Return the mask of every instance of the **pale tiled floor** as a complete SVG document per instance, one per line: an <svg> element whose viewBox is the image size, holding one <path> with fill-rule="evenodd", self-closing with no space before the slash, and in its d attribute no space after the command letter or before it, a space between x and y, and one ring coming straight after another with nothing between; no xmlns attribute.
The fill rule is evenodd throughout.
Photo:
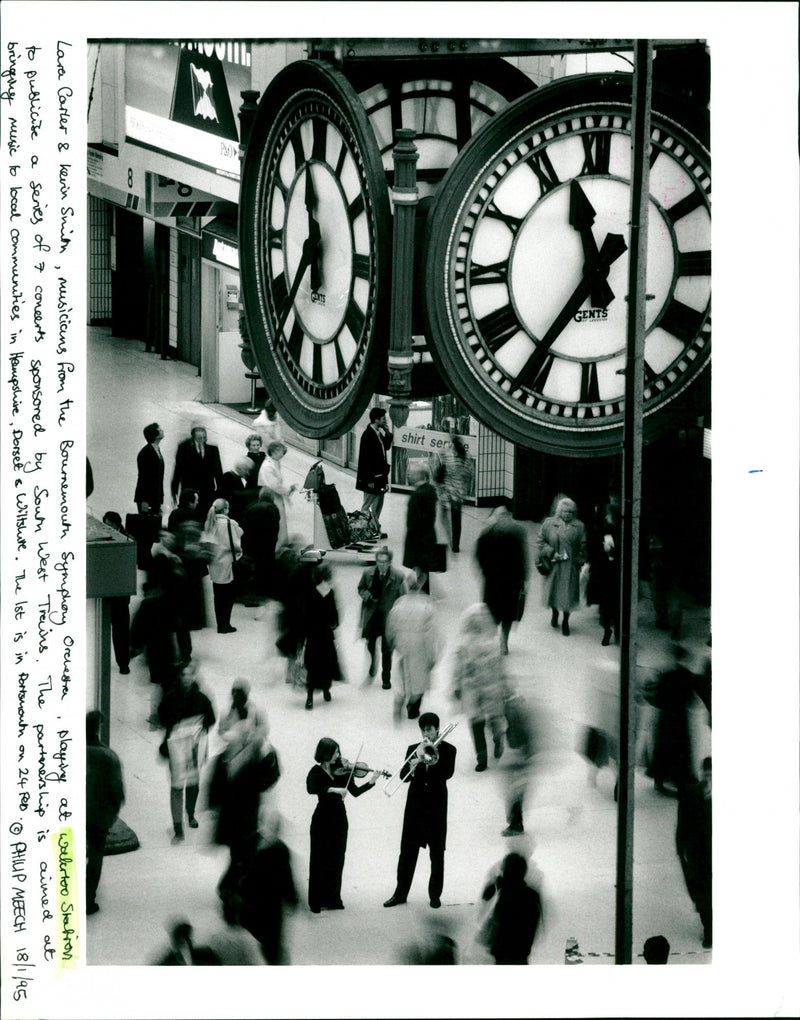
<svg viewBox="0 0 800 1020"><path fill-rule="evenodd" d="M391 692L362 687L367 651L357 638L358 600L354 592L362 564L348 554L331 554L340 612L339 647L349 683L334 685L332 702L304 711L304 697L284 684L281 660L274 654L273 610L234 607L235 634L219 636L212 627L192 636L203 683L219 714L228 704L231 681L239 675L251 680L253 696L266 707L283 772L275 793L303 904L289 924L288 943L293 964L392 964L432 912L427 904L427 860L423 851L408 906L386 911L381 905L393 889L405 792L387 798L380 787L347 805L350 828L343 887L346 911L311 915L305 907L309 823L314 804L305 792L305 779L318 738L330 734L341 744L343 754L392 771L400 766L405 747L419 735L415 722L392 723ZM542 733L525 814L528 837L520 842L540 872L546 915L531 962L562 965L567 937L576 938L585 963L613 963L616 820L612 771L603 769L595 786L589 784L586 764L575 750L583 726L593 718L597 684L618 667L619 648L601 648L595 609L575 612L570 639L551 629L535 572L524 620L512 634L507 666L536 709ZM111 744L122 759L128 796L121 815L137 834L142 847L133 853L106 858L99 896L101 911L88 920L87 955L90 964L140 964L150 962L165 943L165 923L177 914L187 915L201 939L220 926L216 884L225 866L225 852L210 843L211 825L207 812L182 846L172 846L166 769L156 753L161 734L148 729L150 687L144 662L136 658L127 677L120 677L112 660ZM88 510L99 519L107 509L130 512L143 425L157 419L167 433L162 448L169 469L177 445L194 421L203 421L227 468L241 451L250 423L234 412L199 404L200 381L193 367L144 354L142 343L111 338L105 329L90 330L88 448L96 483ZM424 705L459 725L451 738L459 750L455 775L451 782L443 909L435 915L455 934L463 963L489 962L474 940L479 892L484 875L512 846L500 836L504 823L500 769L476 775L469 726L447 693L447 649L460 611L478 599L479 581L471 556L472 544L489 511L472 508L465 513L463 551L433 583L444 656ZM657 794L639 768L636 779L633 951L637 964L645 937L662 932L672 944L672 964L710 962L711 953L700 948L701 925L685 890L674 848L675 801ZM652 608L646 599L641 602L639 664L654 670L667 660L667 637L651 626ZM381 521L396 554L402 551L406 496L389 494ZM297 495L290 506L289 530L313 538L312 506ZM708 631L708 609L686 613L686 637L702 655ZM335 482L348 510L360 505L351 474L326 464L326 478ZM312 458L291 449L283 462L284 476L301 484ZM709 737L700 717L701 741ZM537 526L527 525L533 543Z"/></svg>

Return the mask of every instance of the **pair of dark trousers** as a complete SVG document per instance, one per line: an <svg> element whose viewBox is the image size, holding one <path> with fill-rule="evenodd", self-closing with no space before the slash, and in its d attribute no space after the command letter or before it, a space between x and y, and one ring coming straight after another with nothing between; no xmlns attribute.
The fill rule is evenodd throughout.
<svg viewBox="0 0 800 1020"><path fill-rule="evenodd" d="M87 854L86 877L86 894L87 906L94 906L101 876L107 830L97 826L87 825Z"/></svg>
<svg viewBox="0 0 800 1020"><path fill-rule="evenodd" d="M236 587L233 581L226 584L221 584L213 583L213 596L216 622L218 630L228 628L230 625L231 614L235 599Z"/></svg>
<svg viewBox="0 0 800 1020"><path fill-rule="evenodd" d="M479 764L487 764L487 748L485 732L486 719L480 718L471 720L471 727L477 760ZM492 717L489 720L496 746L499 743L502 748L503 728L503 720L499 717Z"/></svg>
<svg viewBox="0 0 800 1020"><path fill-rule="evenodd" d="M414 875L420 848L417 840L404 837L401 841L400 853L397 870L397 883L395 895L398 899L406 900L408 896ZM440 899L443 888L444 868L444 846L429 844L431 870L428 887L429 900Z"/></svg>
<svg viewBox="0 0 800 1020"><path fill-rule="evenodd" d="M111 631L112 641L116 663L120 670L129 668L130 662L130 614L129 610L130 596L114 596L109 599Z"/></svg>
<svg viewBox="0 0 800 1020"><path fill-rule="evenodd" d="M392 650L383 631L377 632L373 630L367 640L367 645L371 660L371 664L375 662L378 639L380 638L381 648L381 662L382 680L386 682L390 681L391 675L391 670Z"/></svg>
<svg viewBox="0 0 800 1020"><path fill-rule="evenodd" d="M460 544L462 528L462 512L461 505L451 504L450 510L451 522L451 545L452 551L457 552L460 550Z"/></svg>

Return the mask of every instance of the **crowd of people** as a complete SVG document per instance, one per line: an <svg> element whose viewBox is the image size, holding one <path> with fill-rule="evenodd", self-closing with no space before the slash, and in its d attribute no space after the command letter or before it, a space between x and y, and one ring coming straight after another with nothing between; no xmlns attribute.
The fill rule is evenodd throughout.
<svg viewBox="0 0 800 1020"><path fill-rule="evenodd" d="M144 656L153 692L148 723L164 733L159 750L168 767L173 843L184 842L184 822L194 828L203 770L207 766L209 807L215 812L214 842L229 849L230 859L218 887L223 926L214 945L195 947L190 922L179 918L170 930L170 947L157 962L168 964L290 962L282 936L284 914L301 900L270 793L282 776L278 753L270 742L267 715L251 700L248 680L234 681L229 709L219 717L202 684L193 655L192 633L207 627L204 587L210 585L217 635L233 634L235 605L277 605L276 649L285 660L287 681L306 689L306 710L313 710L316 691L329 703L335 682L344 679L335 637L341 618L332 568L288 532L286 505L299 486L285 483L280 464L288 448L275 433L265 448L258 432L246 437L246 452L226 471L203 426L196 425L178 447L169 488L173 504L165 524L164 431L155 422L144 429L145 445L137 457L136 514L125 524L138 543L137 561L145 573L142 598L131 620L127 598L112 614L113 646L120 673L129 673L131 656ZM455 771L456 751L437 714L422 707L444 650L430 588L431 575L446 570L446 554L462 551L462 515L469 474L465 443L455 435L433 468L422 461L409 464L409 492L401 568L388 545L379 545L351 595L360 601L359 637L365 642L369 662L365 686L381 674L381 688L393 691L393 717L417 720L421 738L409 746L397 779L407 790L395 886L384 907L406 904L422 847L431 857L427 891L430 908L439 909L444 886L449 782ZM503 837L524 834L523 810L537 741L536 720L506 668L510 636L529 604L529 538L502 500L477 538L472 555L481 578L480 600L463 611L451 643L450 697L469 722L477 773L490 768L487 729L505 793ZM586 528L572 499L561 493L537 533L534 562L542 577L552 625L569 637L573 612L597 604L604 646L619 638L619 504L612 496ZM305 789L317 801L311 816L307 903L310 912L343 910L342 880L348 837L346 799L372 791L381 774L344 760L337 739L324 735L318 741ZM690 894L702 918L705 945L711 945L709 784L694 776L688 749L671 738L656 742L651 768L660 792L666 779L675 782L679 801L677 849ZM478 937L496 964L527 964L543 913L541 897L524 857L512 851L480 889L480 902L491 907L479 923ZM388 485L391 436L382 409L374 410L364 433L356 485L378 523ZM458 947L444 926L434 924L420 944L408 948L405 963L458 963ZM97 911L98 845L122 801L121 773L116 794L92 832L90 906ZM674 705L681 678L670 678L660 725L675 723L686 703ZM208 737L214 726L225 750L209 762ZM105 522L122 531L121 516L109 511ZM681 762L662 767L665 746Z"/></svg>

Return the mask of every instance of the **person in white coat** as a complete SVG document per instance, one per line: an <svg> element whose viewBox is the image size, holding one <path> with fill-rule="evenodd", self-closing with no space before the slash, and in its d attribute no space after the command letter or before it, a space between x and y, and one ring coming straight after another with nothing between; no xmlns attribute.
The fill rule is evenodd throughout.
<svg viewBox="0 0 800 1020"><path fill-rule="evenodd" d="M395 695L394 710L395 719L399 719L404 705L409 719L419 718L422 697L430 689L431 673L438 658L438 646L432 597L423 590L425 575L417 570L413 580L409 583L408 592L396 601L389 614L386 626L387 639L393 651L400 679Z"/></svg>
<svg viewBox="0 0 800 1020"><path fill-rule="evenodd" d="M279 441L270 442L267 448L267 456L260 470L258 482L260 487L264 486L272 491L275 504L278 508L280 516L279 530L277 546L278 548L286 543L288 535L287 520L286 516L287 510L286 502L297 489L297 484L287 485L284 480L281 467L281 462L287 451L286 445Z"/></svg>

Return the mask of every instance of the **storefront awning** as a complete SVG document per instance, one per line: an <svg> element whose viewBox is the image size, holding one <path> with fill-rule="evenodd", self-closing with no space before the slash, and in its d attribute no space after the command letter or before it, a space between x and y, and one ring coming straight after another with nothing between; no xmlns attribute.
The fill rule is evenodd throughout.
<svg viewBox="0 0 800 1020"><path fill-rule="evenodd" d="M227 213L217 217L204 227L202 233L202 257L237 269L239 265L238 252L238 230L236 213Z"/></svg>

